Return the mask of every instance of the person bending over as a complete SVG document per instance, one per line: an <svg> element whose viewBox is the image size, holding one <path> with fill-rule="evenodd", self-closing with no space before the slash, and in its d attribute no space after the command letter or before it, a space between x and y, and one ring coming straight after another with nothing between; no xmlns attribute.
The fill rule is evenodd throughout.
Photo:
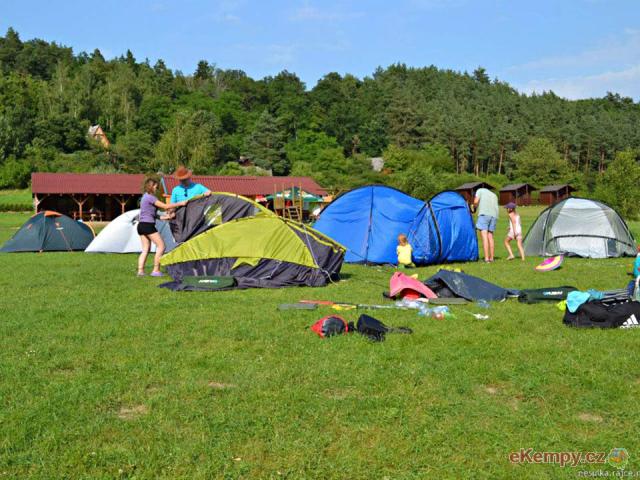
<svg viewBox="0 0 640 480"><path fill-rule="evenodd" d="M143 191L144 191L141 201L139 220L137 231L140 237L142 246L142 250L138 260L138 276L145 276L144 268L150 249L152 242L156 247L153 268L151 276L155 277L159 277L163 275L160 271L160 261L165 249L165 245L161 236L157 231L155 224L156 216L158 208L165 209L177 208L186 205L186 201L166 204L157 199L155 195L158 188L158 181L152 178L145 179Z"/></svg>

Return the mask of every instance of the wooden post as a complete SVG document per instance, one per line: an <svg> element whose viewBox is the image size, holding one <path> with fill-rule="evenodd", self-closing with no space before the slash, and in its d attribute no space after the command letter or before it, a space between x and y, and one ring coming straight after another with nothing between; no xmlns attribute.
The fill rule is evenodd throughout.
<svg viewBox="0 0 640 480"><path fill-rule="evenodd" d="M74 195L71 195L72 199L76 202L79 208L79 219L83 221L83 207L84 203L88 200L88 196L86 194L82 200L78 200Z"/></svg>
<svg viewBox="0 0 640 480"><path fill-rule="evenodd" d="M39 210L39 206L48 196L49 195L44 195L40 198L39 196L38 198L38 194L34 194L34 201L33 201L35 213L37 214Z"/></svg>
<svg viewBox="0 0 640 480"><path fill-rule="evenodd" d="M128 198L125 198L124 195L120 195L117 200L121 207L121 214L124 214L125 212L125 207L128 200Z"/></svg>

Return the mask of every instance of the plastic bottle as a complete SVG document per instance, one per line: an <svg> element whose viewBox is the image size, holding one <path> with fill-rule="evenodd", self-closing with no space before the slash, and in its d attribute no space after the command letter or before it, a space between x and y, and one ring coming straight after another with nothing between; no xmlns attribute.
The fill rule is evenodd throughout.
<svg viewBox="0 0 640 480"><path fill-rule="evenodd" d="M476 306L480 307L481 308L488 309L490 306L489 302L483 299L481 299L476 302Z"/></svg>
<svg viewBox="0 0 640 480"><path fill-rule="evenodd" d="M401 299L403 300L397 301L396 300L395 306L399 308L412 309L420 309L421 305L423 305L423 302L419 302L414 300Z"/></svg>

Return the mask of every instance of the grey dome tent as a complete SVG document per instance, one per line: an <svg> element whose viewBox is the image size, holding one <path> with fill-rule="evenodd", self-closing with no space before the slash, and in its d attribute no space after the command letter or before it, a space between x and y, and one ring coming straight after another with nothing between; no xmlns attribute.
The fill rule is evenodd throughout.
<svg viewBox="0 0 640 480"><path fill-rule="evenodd" d="M572 197L556 203L542 212L529 230L524 240L525 254L533 256L552 256L561 254L591 258L602 258L626 256L635 256L637 252L635 241L626 224L617 212L605 204L594 200Z"/></svg>
<svg viewBox="0 0 640 480"><path fill-rule="evenodd" d="M86 249L85 252L92 253L140 253L142 248L140 238L137 232L137 226L139 222L139 214L140 210L136 209L124 213L113 220L96 236ZM156 228L164 240L166 252L170 251L175 248L176 244L171 233L169 223L158 219L156 221ZM151 251L155 253L155 246L152 242Z"/></svg>

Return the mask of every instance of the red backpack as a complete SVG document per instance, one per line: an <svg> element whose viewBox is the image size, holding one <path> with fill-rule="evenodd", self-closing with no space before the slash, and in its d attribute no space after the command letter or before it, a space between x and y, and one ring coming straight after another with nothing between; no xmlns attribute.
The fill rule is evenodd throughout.
<svg viewBox="0 0 640 480"><path fill-rule="evenodd" d="M335 315L330 315L320 319L310 327L316 334L322 338L330 337L330 336L349 332L349 325L342 317Z"/></svg>

